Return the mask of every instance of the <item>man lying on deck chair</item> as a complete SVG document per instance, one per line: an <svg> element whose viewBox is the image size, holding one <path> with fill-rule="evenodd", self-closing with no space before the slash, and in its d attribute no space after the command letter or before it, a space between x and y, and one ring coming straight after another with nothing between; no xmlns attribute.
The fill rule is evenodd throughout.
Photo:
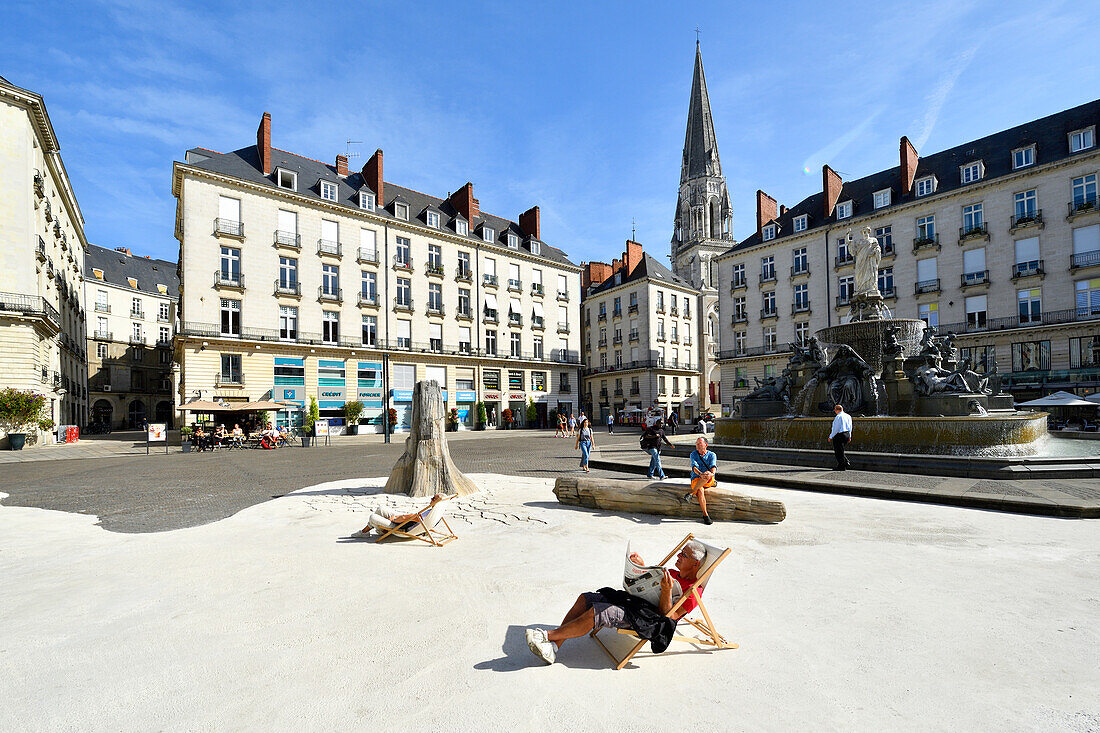
<svg viewBox="0 0 1100 733"><path fill-rule="evenodd" d="M383 532L387 529L397 527L409 531L415 524L419 518L426 518L431 509L437 504L448 497L443 494L434 494L426 508L418 512L407 514L398 514L394 509L387 507L378 507L373 511L368 520L368 525L352 536L363 537L368 535L373 528Z"/></svg>
<svg viewBox="0 0 1100 733"><path fill-rule="evenodd" d="M625 592L607 588L581 594L558 627L549 631L533 627L526 631L527 642L532 652L548 664L554 664L557 652L565 640L582 637L597 628L632 628L641 635L648 637L641 625L655 626L661 615L672 620L672 625L697 607L695 596L687 598L675 612L669 612L674 604L672 596L673 581L678 583L683 594L696 580L698 571L706 557L706 550L702 544L694 540L687 543L676 556L675 569L665 571L661 584L660 604L658 608ZM631 559L639 565L645 564L637 553L631 553ZM662 651L667 647L667 640L659 650L655 647L655 651Z"/></svg>

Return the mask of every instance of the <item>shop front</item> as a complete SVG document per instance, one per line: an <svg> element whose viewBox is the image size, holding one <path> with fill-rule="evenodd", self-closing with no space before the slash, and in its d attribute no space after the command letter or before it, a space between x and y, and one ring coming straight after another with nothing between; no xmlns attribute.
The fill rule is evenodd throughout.
<svg viewBox="0 0 1100 733"><path fill-rule="evenodd" d="M460 430L473 428L476 418L475 409L477 399L475 390L456 390L455 394L456 400L455 409L456 407L458 418L458 426Z"/></svg>
<svg viewBox="0 0 1100 733"><path fill-rule="evenodd" d="M378 362L360 362L358 364L356 399L364 404L364 409L360 418L361 430L380 433L384 431L383 418L384 393L382 379L382 364Z"/></svg>
<svg viewBox="0 0 1100 733"><path fill-rule="evenodd" d="M501 409L501 400L502 394L497 391L485 391L483 400L486 410L486 419L487 427L496 428L499 424Z"/></svg>
<svg viewBox="0 0 1100 733"><path fill-rule="evenodd" d="M527 403L526 398L526 394L522 392L509 391L507 394L507 409L511 410L512 418L512 429L518 429L527 427L526 410Z"/></svg>
<svg viewBox="0 0 1100 733"><path fill-rule="evenodd" d="M346 433L346 422L344 414L346 379L346 363L342 360L319 359L317 369L319 418L328 421L330 435L340 435Z"/></svg>
<svg viewBox="0 0 1100 733"><path fill-rule="evenodd" d="M391 407L396 413L396 420L392 428L394 433L408 431L411 425L412 414L412 399L416 376L416 366L409 364L391 364L391 371L392 387L390 391Z"/></svg>

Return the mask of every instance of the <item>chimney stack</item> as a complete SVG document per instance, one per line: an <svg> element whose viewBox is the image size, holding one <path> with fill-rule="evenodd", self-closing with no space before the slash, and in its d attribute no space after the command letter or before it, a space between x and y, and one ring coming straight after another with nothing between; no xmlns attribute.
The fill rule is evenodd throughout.
<svg viewBox="0 0 1100 733"><path fill-rule="evenodd" d="M384 207L383 190L383 151L378 148L364 166L362 170L362 176L367 185L376 194L376 204L378 208Z"/></svg>
<svg viewBox="0 0 1100 733"><path fill-rule="evenodd" d="M126 247L115 247L115 251L122 253L128 256L132 256L131 250Z"/></svg>
<svg viewBox="0 0 1100 733"><path fill-rule="evenodd" d="M919 157L915 148L907 136L901 136L900 142L901 192L903 196L909 194L913 185Z"/></svg>
<svg viewBox="0 0 1100 733"><path fill-rule="evenodd" d="M260 163L264 174L266 175L270 174L272 170L271 159L271 117L270 113L265 111L262 117L261 122L257 131L257 150Z"/></svg>
<svg viewBox="0 0 1100 733"><path fill-rule="evenodd" d="M534 206L520 215L518 223L524 235L541 240L540 231L540 214L538 206Z"/></svg>
<svg viewBox="0 0 1100 733"><path fill-rule="evenodd" d="M598 285L608 279L612 274L612 268L605 263L599 262L589 262L584 264L584 268L582 271L582 282L581 280L582 291L587 292L588 287L594 285Z"/></svg>
<svg viewBox="0 0 1100 733"><path fill-rule="evenodd" d="M448 202L463 216L470 222L480 214L478 200L473 197L472 192L472 183L468 182L448 198Z"/></svg>
<svg viewBox="0 0 1100 733"><path fill-rule="evenodd" d="M782 216L786 214L788 210L786 206L784 205L780 205L779 208L779 216Z"/></svg>
<svg viewBox="0 0 1100 733"><path fill-rule="evenodd" d="M841 193L843 182L840 176L826 163L822 168L824 203L824 215L826 218L832 216L837 202Z"/></svg>
<svg viewBox="0 0 1100 733"><path fill-rule="evenodd" d="M624 264L624 275L628 277L642 260L644 256L643 248L641 244L632 240L627 240L626 245L626 251L623 258Z"/></svg>
<svg viewBox="0 0 1100 733"><path fill-rule="evenodd" d="M338 154L336 157L336 169L339 176L348 176L348 160L346 156L342 154Z"/></svg>
<svg viewBox="0 0 1100 733"><path fill-rule="evenodd" d="M776 200L769 196L761 190L758 190L756 195L757 201L757 230L758 234L762 232L763 226L777 218L777 204Z"/></svg>

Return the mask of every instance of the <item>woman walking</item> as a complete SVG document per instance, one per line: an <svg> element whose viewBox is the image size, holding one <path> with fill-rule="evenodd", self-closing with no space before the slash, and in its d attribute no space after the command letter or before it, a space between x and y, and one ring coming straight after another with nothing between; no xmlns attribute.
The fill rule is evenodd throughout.
<svg viewBox="0 0 1100 733"><path fill-rule="evenodd" d="M660 452L662 445L666 445L670 448L674 447L667 439L665 432L658 423L645 429L640 440L640 446L650 454L651 459L646 478L664 480L666 476L661 461Z"/></svg>
<svg viewBox="0 0 1100 733"><path fill-rule="evenodd" d="M593 433L590 422L582 416L575 443L575 449L579 448L581 452L580 468L586 472L591 472L588 465L591 451L594 446L593 439Z"/></svg>

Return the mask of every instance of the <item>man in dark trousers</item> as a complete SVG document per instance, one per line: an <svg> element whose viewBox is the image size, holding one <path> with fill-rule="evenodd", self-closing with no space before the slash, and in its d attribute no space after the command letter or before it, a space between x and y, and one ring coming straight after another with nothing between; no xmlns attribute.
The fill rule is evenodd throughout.
<svg viewBox="0 0 1100 733"><path fill-rule="evenodd" d="M845 470L851 466L845 455L846 445L851 442L852 426L852 420L850 415L845 412L841 404L835 404L834 409L835 415L829 438L833 445L836 458L837 466L832 470Z"/></svg>

